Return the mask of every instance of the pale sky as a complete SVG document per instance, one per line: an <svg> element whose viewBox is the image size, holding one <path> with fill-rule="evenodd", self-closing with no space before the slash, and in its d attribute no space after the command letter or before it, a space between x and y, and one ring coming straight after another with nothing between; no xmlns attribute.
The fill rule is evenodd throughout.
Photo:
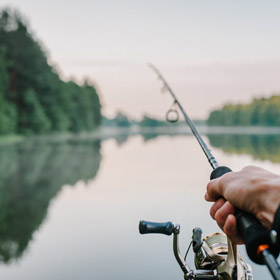
<svg viewBox="0 0 280 280"><path fill-rule="evenodd" d="M94 81L102 97L104 115L112 116L117 110L121 110L135 118L140 118L144 112L158 117L164 117L166 111L172 103L169 96L160 94L161 85L146 64L152 61L163 73L191 118L205 118L211 110L227 102L247 101L256 96L267 95L280 91L280 16L280 2L269 0L264 1L234 0L113 0L47 0L0 0L0 7L9 6L16 7L28 18L32 33L41 41L48 52L51 63L55 65L65 80L73 76L79 81L86 77Z"/></svg>

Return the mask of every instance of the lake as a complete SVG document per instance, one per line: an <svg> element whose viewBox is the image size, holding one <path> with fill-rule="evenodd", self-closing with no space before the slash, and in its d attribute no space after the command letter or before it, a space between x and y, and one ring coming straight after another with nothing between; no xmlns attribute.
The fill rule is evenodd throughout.
<svg viewBox="0 0 280 280"><path fill-rule="evenodd" d="M209 215L210 204L204 201L205 190L211 170L210 166L194 137L188 133L153 132L150 130L129 134L125 131L109 130L102 133L102 137L71 137L64 139L53 137L32 138L18 143L0 145L0 278L7 280L62 280L93 279L97 280L152 279L183 279L183 275L173 255L172 246L172 237L160 235L139 235L138 230L139 220L144 219L152 221L170 221L181 224L180 246L183 254L189 245L193 227L201 227L204 235L220 231ZM277 173L280 166L280 133L234 133L217 131L204 136L205 141L209 144L214 155L220 164L229 166L234 170L238 170L247 165L258 165ZM252 265L255 279L271 279L266 267ZM192 251L188 257L189 265L194 268ZM245 260L250 263L242 246L240 250Z"/></svg>

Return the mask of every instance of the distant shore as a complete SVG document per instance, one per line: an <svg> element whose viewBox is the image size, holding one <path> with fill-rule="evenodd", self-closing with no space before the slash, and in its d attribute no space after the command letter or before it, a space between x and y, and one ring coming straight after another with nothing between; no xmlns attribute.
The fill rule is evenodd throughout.
<svg viewBox="0 0 280 280"><path fill-rule="evenodd" d="M125 135L133 136L134 135L147 135L151 134L166 135L192 135L191 131L187 125L181 126L169 126L147 127L134 126L128 127L110 127L102 126L96 130L92 132L74 133L55 133L44 135L34 135L30 136L18 135L6 135L0 136L0 145L14 144L22 142L26 140L40 141L55 142L60 142L72 140L92 140L96 139L103 140L116 136ZM203 135L228 134L245 135L280 135L280 127L261 127L257 126L241 127L231 126L233 127L219 126L214 126L198 125L197 128L199 132Z"/></svg>
<svg viewBox="0 0 280 280"><path fill-rule="evenodd" d="M101 127L100 132L107 135L110 134L123 134L127 133L132 134L168 134L168 135L172 134L177 135L192 134L190 129L187 125L177 126L166 126L150 127L146 127L134 126L125 128L123 127ZM196 127L200 133L204 135L217 134L247 134L252 135L267 134L271 134L280 135L280 127L270 127L250 126L246 127L240 126L239 127L235 126L217 126L197 125Z"/></svg>

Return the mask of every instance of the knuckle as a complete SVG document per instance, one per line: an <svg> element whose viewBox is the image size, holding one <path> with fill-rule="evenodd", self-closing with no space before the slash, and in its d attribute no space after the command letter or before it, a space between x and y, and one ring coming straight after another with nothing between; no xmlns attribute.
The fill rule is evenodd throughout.
<svg viewBox="0 0 280 280"><path fill-rule="evenodd" d="M223 227L225 220L222 209L218 209L220 210L217 210L215 215L215 219L219 225L220 226L222 225Z"/></svg>
<svg viewBox="0 0 280 280"><path fill-rule="evenodd" d="M209 212L211 217L213 217L211 218L215 220L215 216L216 210L215 209L215 205L214 203L211 207Z"/></svg>
<svg viewBox="0 0 280 280"><path fill-rule="evenodd" d="M257 169L257 167L252 165L247 165L249 166L245 166L244 169L243 167L241 171L247 172L250 171Z"/></svg>
<svg viewBox="0 0 280 280"><path fill-rule="evenodd" d="M225 185L228 181L231 176L232 176L232 172L230 173L225 173L221 178L220 176L219 182L221 185Z"/></svg>
<svg viewBox="0 0 280 280"><path fill-rule="evenodd" d="M224 204L226 205L226 209L228 213L229 214L233 214L235 210L235 208L233 204L230 202L228 201Z"/></svg>
<svg viewBox="0 0 280 280"><path fill-rule="evenodd" d="M208 182L208 183L206 187L207 193L209 193L211 191L212 187L212 181Z"/></svg>

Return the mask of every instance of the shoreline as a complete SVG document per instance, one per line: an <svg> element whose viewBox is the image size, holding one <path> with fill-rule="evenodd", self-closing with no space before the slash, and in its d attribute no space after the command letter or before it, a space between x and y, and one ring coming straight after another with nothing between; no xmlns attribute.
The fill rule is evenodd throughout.
<svg viewBox="0 0 280 280"><path fill-rule="evenodd" d="M190 128L186 125L178 126L170 126L148 127L133 126L129 127L109 127L101 126L96 130L91 132L71 133L54 133L43 135L32 135L28 136L22 135L6 135L0 136L0 146L12 144L17 144L26 141L32 141L61 142L75 140L104 140L115 136L128 135L130 136L156 134L161 135L192 135ZM280 127L267 127L251 126L247 127L227 126L213 126L197 125L197 130L203 135L227 134L244 135L280 135Z"/></svg>

